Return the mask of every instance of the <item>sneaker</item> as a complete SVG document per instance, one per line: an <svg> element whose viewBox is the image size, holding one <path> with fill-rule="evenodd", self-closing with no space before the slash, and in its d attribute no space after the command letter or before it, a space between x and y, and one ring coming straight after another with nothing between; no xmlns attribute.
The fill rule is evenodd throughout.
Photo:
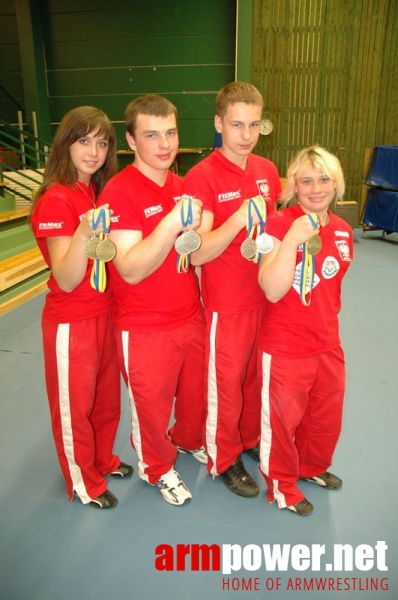
<svg viewBox="0 0 398 600"><path fill-rule="evenodd" d="M260 448L258 444L257 446L256 446L252 448L243 450L243 453L249 456L253 459L259 462L260 460Z"/></svg>
<svg viewBox="0 0 398 600"><path fill-rule="evenodd" d="M195 459L201 463L206 464L207 464L208 460L208 455L203 445L201 447L194 450L187 450L181 447L177 446L177 448L178 452L192 455Z"/></svg>
<svg viewBox="0 0 398 600"><path fill-rule="evenodd" d="M172 469L162 476L156 484L166 502L172 505L182 505L191 499L192 495L179 474L175 469Z"/></svg>
<svg viewBox="0 0 398 600"><path fill-rule="evenodd" d="M118 468L110 473L109 472L109 476L116 478L126 478L131 477L134 471L133 467L125 463L121 462Z"/></svg>
<svg viewBox="0 0 398 600"><path fill-rule="evenodd" d="M100 509L110 509L115 507L119 503L116 497L111 491L107 490L106 491L88 503L91 506Z"/></svg>
<svg viewBox="0 0 398 600"><path fill-rule="evenodd" d="M305 497L302 501L294 505L288 506L287 507L289 510L300 516L306 516L310 515L313 511L314 507Z"/></svg>
<svg viewBox="0 0 398 600"><path fill-rule="evenodd" d="M259 492L259 489L256 483L246 470L240 456L231 466L222 473L217 476L233 493L246 498L258 496Z"/></svg>
<svg viewBox="0 0 398 600"><path fill-rule="evenodd" d="M330 489L338 489L342 487L343 482L340 478L329 472L324 472L322 474L308 478L301 478L310 482L314 482L320 486Z"/></svg>

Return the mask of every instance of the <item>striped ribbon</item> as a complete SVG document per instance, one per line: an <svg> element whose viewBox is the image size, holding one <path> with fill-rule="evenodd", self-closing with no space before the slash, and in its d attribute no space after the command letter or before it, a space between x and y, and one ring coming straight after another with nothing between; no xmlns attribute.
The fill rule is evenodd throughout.
<svg viewBox="0 0 398 600"><path fill-rule="evenodd" d="M306 241L303 245L302 256L302 262L300 278L300 299L303 305L308 306L311 304L312 296L312 291L316 266L316 259L315 255L309 255ZM308 217L314 227L318 227L317 215L309 212ZM309 282L308 301L306 298L307 294L306 290L307 286L307 281Z"/></svg>
<svg viewBox="0 0 398 600"><path fill-rule="evenodd" d="M190 197L184 199L181 204L181 219L182 227L185 228L192 224L193 220L192 198ZM190 265L190 254L178 254L177 259L177 273L187 273L189 269Z"/></svg>
<svg viewBox="0 0 398 600"><path fill-rule="evenodd" d="M105 292L106 286L106 271L105 262L98 259L94 259L90 279L90 283L93 289L101 293ZM93 215L93 229L95 230L102 221L104 231L99 236L101 242L105 237L105 233L108 233L110 228L110 220L111 210L99 207L101 208L94 209Z"/></svg>

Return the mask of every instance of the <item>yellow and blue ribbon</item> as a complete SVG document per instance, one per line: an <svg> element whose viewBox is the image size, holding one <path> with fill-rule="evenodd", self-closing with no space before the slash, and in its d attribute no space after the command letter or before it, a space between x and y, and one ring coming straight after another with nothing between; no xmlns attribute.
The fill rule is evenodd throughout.
<svg viewBox="0 0 398 600"><path fill-rule="evenodd" d="M260 207L255 198L251 198L249 202L248 217L248 223L247 228L250 233L248 237L253 237L255 233L255 240L262 232L265 227L266 223L266 206L264 201L262 197L261 198L262 202L260 202ZM260 222L255 226L252 225L253 219L253 214L252 209L256 212ZM261 257L261 253L257 250L255 255L251 260L254 262L259 263Z"/></svg>
<svg viewBox="0 0 398 600"><path fill-rule="evenodd" d="M316 259L315 255L309 255L307 248L307 244L306 241L303 245L302 256L302 261L300 279L300 299L303 305L308 306L311 304L312 295L312 291L316 266ZM308 217L315 228L317 228L318 224L316 215L309 212ZM307 279L309 282L309 297L307 302L306 296L306 294Z"/></svg>
<svg viewBox="0 0 398 600"><path fill-rule="evenodd" d="M185 228L193 223L192 197L184 199L181 204L181 219L182 227ZM189 269L190 265L190 254L178 254L177 259L177 273L187 273Z"/></svg>
<svg viewBox="0 0 398 600"><path fill-rule="evenodd" d="M99 259L94 259L90 279L90 283L93 289L102 293L106 290L106 270L105 263ZM110 218L111 212L109 209L101 208L95 208L93 214L93 229L95 230L102 221L104 232L99 235L101 242L105 237L105 233L108 233L110 228Z"/></svg>

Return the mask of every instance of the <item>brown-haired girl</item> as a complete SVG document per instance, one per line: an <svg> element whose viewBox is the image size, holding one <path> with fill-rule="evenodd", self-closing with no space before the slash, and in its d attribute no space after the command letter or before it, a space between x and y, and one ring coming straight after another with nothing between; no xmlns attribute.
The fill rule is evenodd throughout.
<svg viewBox="0 0 398 600"><path fill-rule="evenodd" d="M49 291L46 297L42 320L46 385L50 408L52 429L58 456L70 501L77 495L82 503L103 509L115 507L118 499L107 489L106 476L127 477L132 475L134 468L123 463L112 451L120 418L120 377L116 355L112 314L113 300L109 287L100 292L91 285L91 275L94 261L86 256L86 243L107 228L103 219L98 223L93 221L96 199L106 183L117 172L116 139L114 129L107 116L96 107L82 106L71 110L63 118L55 135L41 186L32 207L31 225L39 247L50 269Z"/></svg>

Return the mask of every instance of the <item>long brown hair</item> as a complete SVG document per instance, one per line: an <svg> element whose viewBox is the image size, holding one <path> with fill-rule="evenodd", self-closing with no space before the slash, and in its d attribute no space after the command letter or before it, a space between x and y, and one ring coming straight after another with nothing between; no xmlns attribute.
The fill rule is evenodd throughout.
<svg viewBox="0 0 398 600"><path fill-rule="evenodd" d="M73 109L64 115L54 137L49 157L45 168L43 181L33 201L30 216L32 214L41 195L52 185L59 184L71 187L76 184L78 173L70 157L69 147L79 139L92 132L96 132L109 141L108 153L104 164L92 175L91 180L95 186L97 196L100 194L108 180L117 173L116 135L113 126L106 114L97 108L89 106L82 106Z"/></svg>

